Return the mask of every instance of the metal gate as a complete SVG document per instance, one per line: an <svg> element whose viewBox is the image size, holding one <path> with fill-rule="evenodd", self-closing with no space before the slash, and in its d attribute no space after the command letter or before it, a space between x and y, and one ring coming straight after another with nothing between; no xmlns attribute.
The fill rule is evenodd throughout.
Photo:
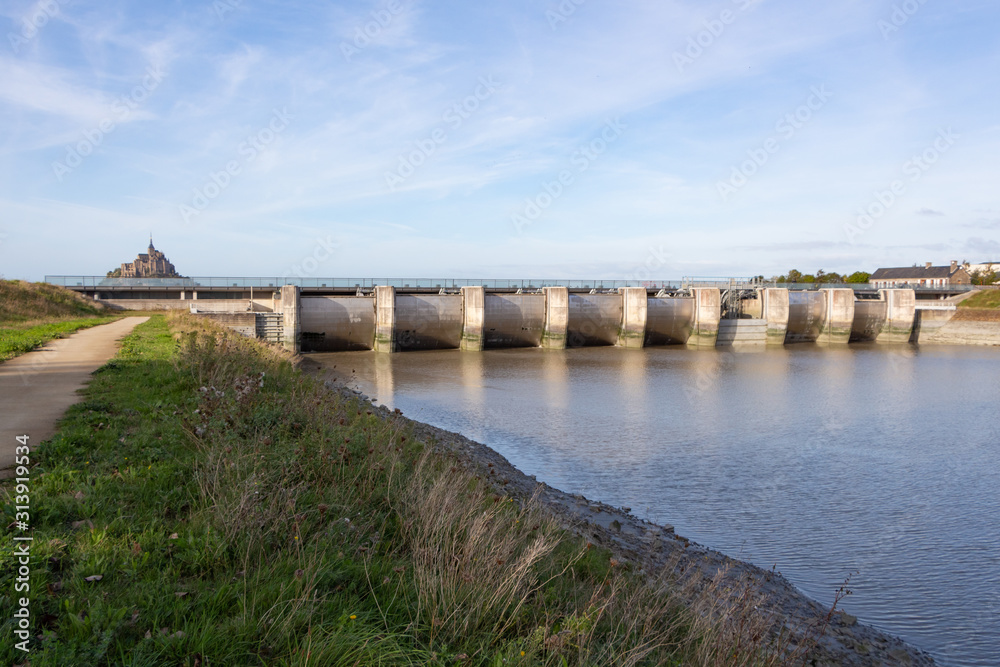
<svg viewBox="0 0 1000 667"><path fill-rule="evenodd" d="M256 334L257 338L273 343L281 343L283 336L283 314L279 313L256 313Z"/></svg>

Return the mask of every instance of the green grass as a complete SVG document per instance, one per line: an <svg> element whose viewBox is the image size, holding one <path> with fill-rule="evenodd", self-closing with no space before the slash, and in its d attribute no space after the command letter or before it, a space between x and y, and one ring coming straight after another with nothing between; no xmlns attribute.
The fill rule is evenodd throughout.
<svg viewBox="0 0 1000 667"><path fill-rule="evenodd" d="M1000 289L986 289L960 302L957 307L962 308L993 309L1000 309Z"/></svg>
<svg viewBox="0 0 1000 667"><path fill-rule="evenodd" d="M31 667L75 665L536 665L780 664L781 647L770 644L750 588L722 613L733 592L707 591L699 614L680 603L684 581L669 570L652 582L612 559L611 555L559 530L533 503L501 496L456 464L411 438L405 419L372 414L371 405L330 392L255 342L186 318L155 316L126 338L117 357L96 373L81 402L69 410L57 434L33 452L29 486L32 551L30 593L33 624ZM28 657L13 648L13 595L0 597L0 661L17 665ZM9 483L0 494L0 519L5 527L0 553L3 563L12 562L16 489ZM0 590L13 591L14 568L0 568Z"/></svg>
<svg viewBox="0 0 1000 667"><path fill-rule="evenodd" d="M51 340L69 335L80 329L114 321L118 316L101 316L105 311L80 295L65 288L45 283L32 283L14 280L0 280L0 362L30 351Z"/></svg>
<svg viewBox="0 0 1000 667"><path fill-rule="evenodd" d="M81 329L108 323L117 319L117 316L95 317L83 319L76 319L40 324L0 327L0 362L32 350L53 339L67 336Z"/></svg>
<svg viewBox="0 0 1000 667"><path fill-rule="evenodd" d="M44 283L33 283L15 280L0 280L0 325L6 325L47 320L78 318L99 315L103 309L83 296L63 287Z"/></svg>

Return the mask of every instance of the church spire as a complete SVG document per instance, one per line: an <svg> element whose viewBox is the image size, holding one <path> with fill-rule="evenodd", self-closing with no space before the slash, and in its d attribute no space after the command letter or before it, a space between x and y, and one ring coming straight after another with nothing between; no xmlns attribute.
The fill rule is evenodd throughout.
<svg viewBox="0 0 1000 667"><path fill-rule="evenodd" d="M151 231L150 233L149 247L148 249L153 252L154 248Z"/></svg>

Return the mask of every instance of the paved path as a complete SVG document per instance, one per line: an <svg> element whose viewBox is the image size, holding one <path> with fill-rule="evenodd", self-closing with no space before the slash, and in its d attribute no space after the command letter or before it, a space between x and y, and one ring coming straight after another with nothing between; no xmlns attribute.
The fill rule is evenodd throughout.
<svg viewBox="0 0 1000 667"><path fill-rule="evenodd" d="M80 400L78 392L90 379L92 373L116 354L119 340L148 317L128 317L118 321L82 330L67 338L53 340L38 349L0 364L0 478L11 477L17 436L27 434L30 438L29 443L33 448L56 432L56 423L70 406Z"/></svg>

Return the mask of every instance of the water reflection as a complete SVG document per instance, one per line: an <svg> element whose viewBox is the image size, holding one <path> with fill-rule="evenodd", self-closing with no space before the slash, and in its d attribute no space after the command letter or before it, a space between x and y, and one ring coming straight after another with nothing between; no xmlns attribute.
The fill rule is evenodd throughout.
<svg viewBox="0 0 1000 667"><path fill-rule="evenodd" d="M442 351L381 355L366 352L313 355L324 363L353 368L362 391L409 415L490 444L523 470L567 491L582 493L676 527L679 534L768 568L773 564L808 594L826 603L850 571L858 571L845 607L853 614L935 653L941 665L993 665L1000 650L996 597L1000 587L1000 489L995 480L1000 438L995 396L1000 395L1000 351L994 349L859 345L837 347L803 344L746 353L722 350L584 348L562 351L523 349L469 353Z"/></svg>

